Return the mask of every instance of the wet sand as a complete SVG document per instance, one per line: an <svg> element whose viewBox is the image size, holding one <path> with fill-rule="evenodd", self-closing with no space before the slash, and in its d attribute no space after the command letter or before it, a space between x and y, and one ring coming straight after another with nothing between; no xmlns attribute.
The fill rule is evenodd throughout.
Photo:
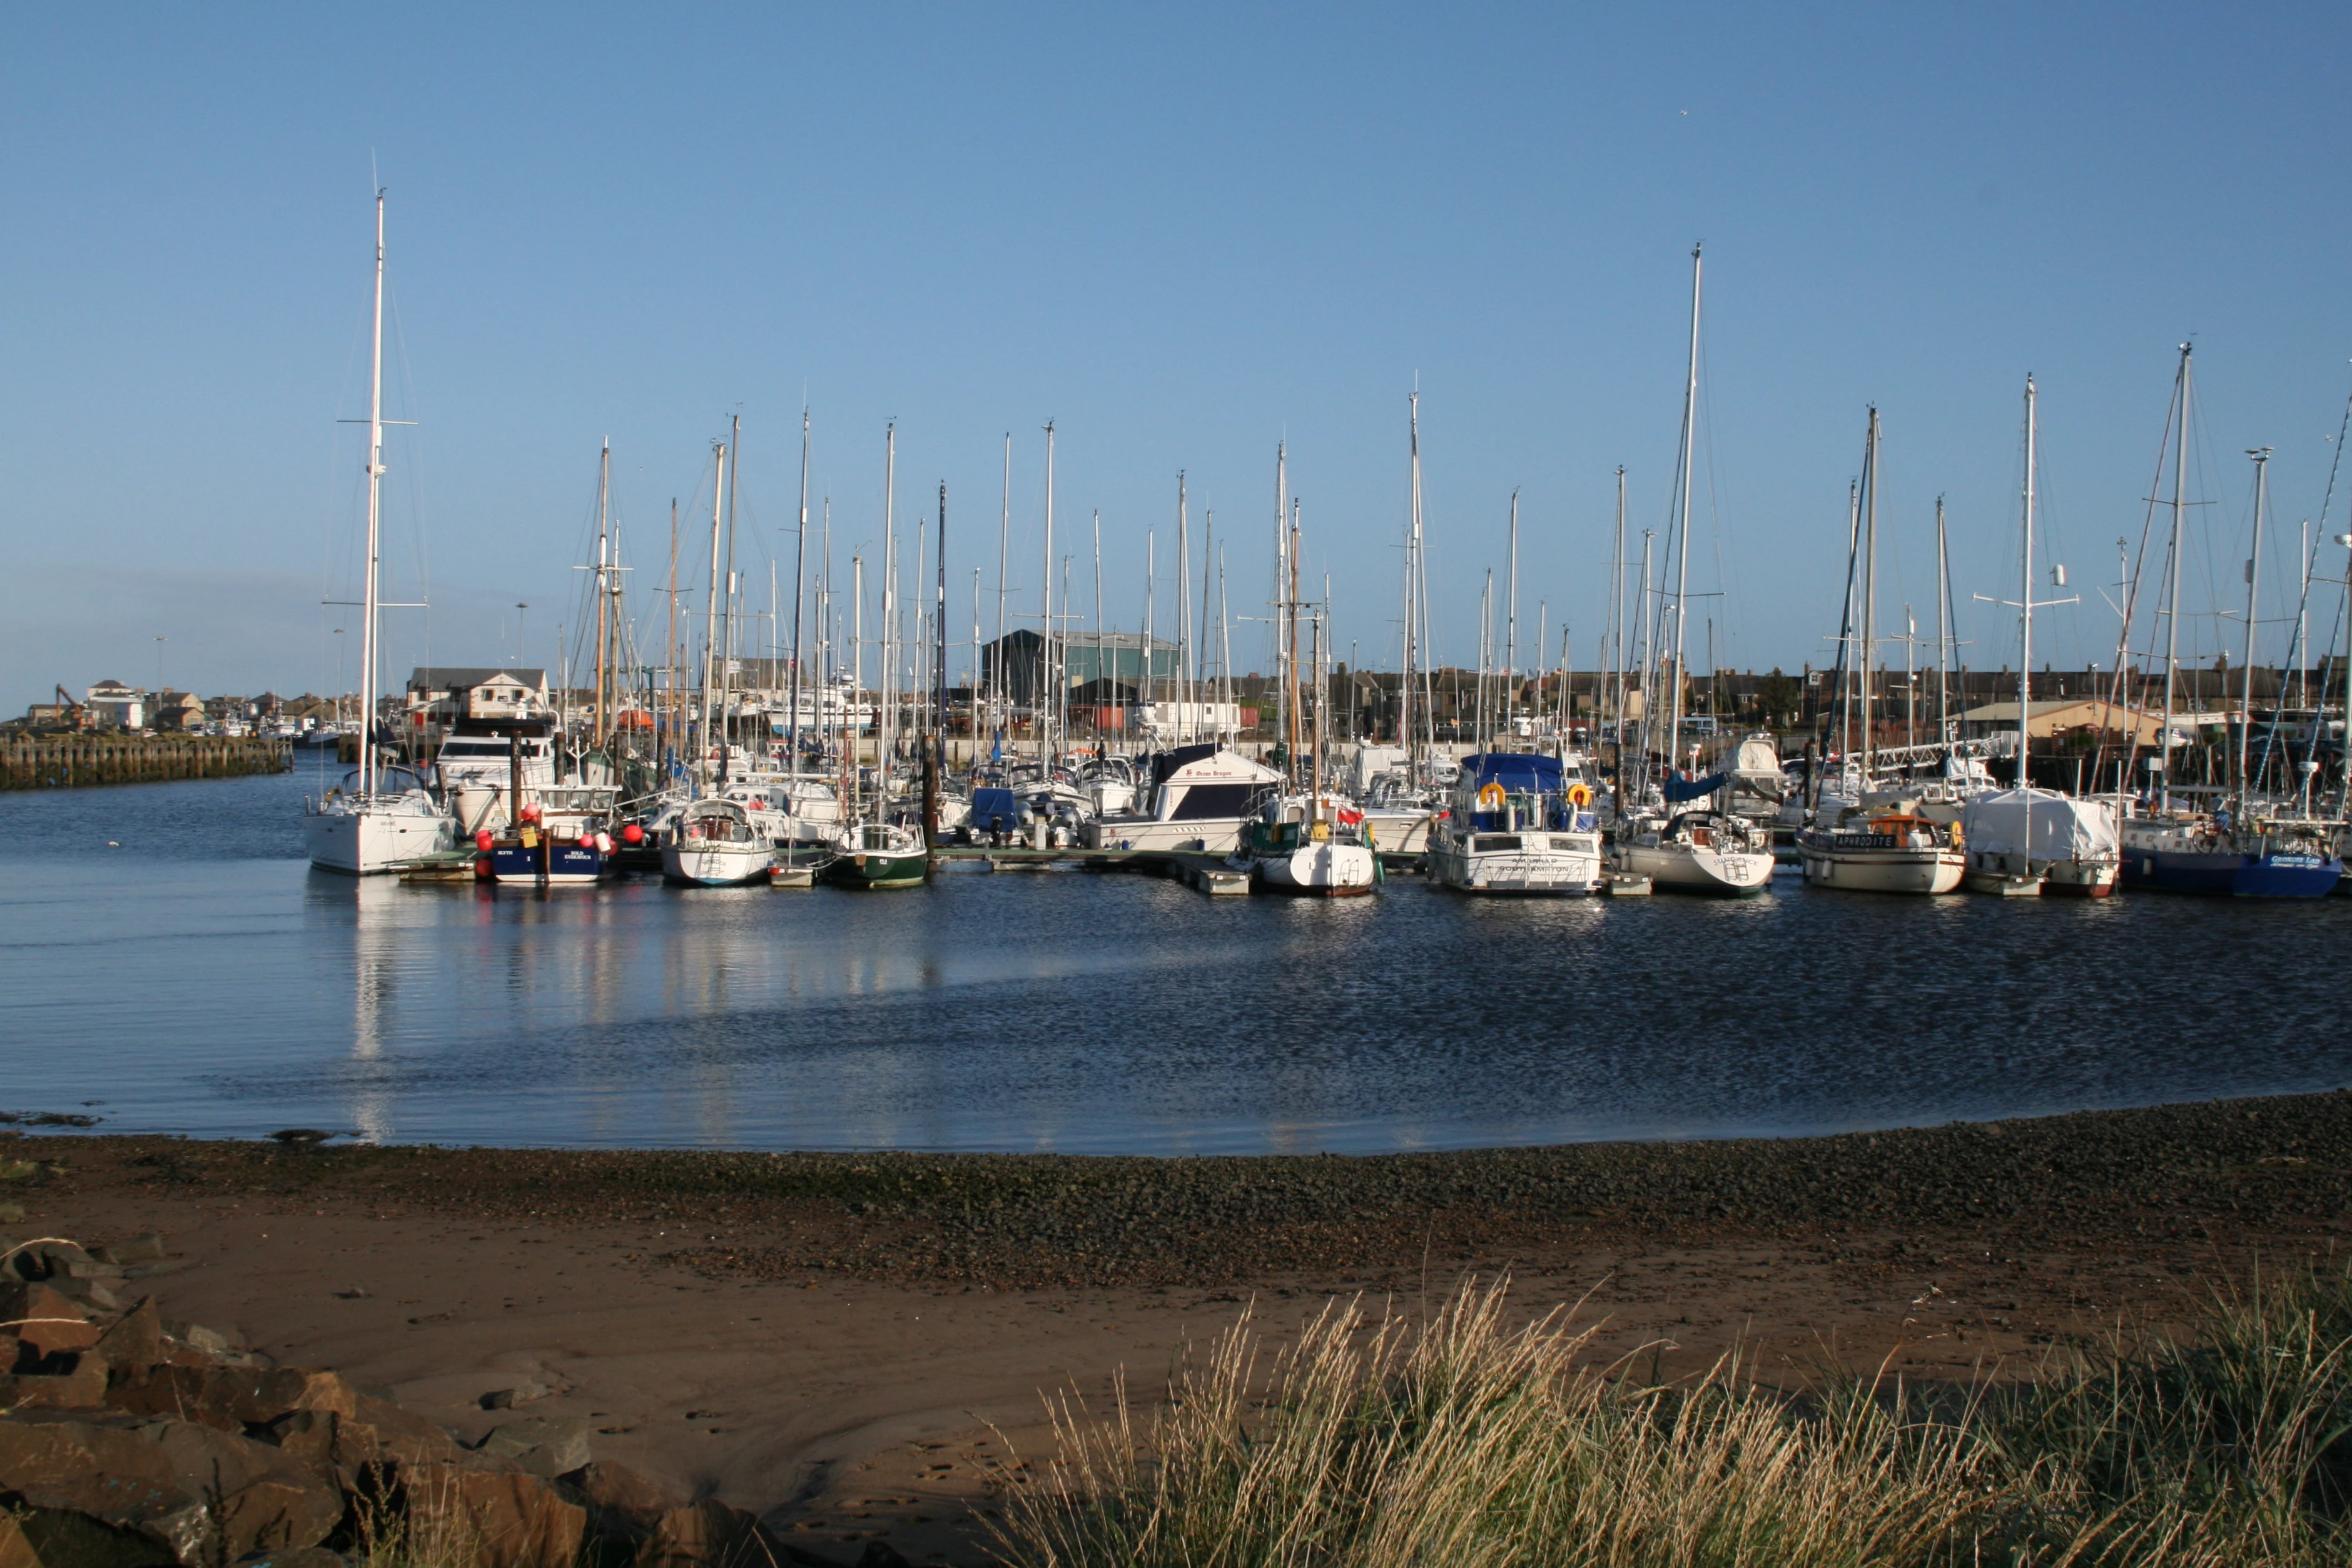
<svg viewBox="0 0 2352 1568"><path fill-rule="evenodd" d="M598 1455L763 1514L790 1541L846 1563L877 1537L919 1563L983 1561L975 1524L992 1467L1051 1451L1040 1396L1072 1387L1103 1408L1118 1374L1148 1397L1187 1343L1205 1343L1246 1310L1277 1336L1333 1297L1361 1293L1410 1312L1466 1274L1508 1270L1524 1311L1581 1303L1603 1354L1637 1354L1672 1374L1740 1347L1765 1375L1797 1380L1827 1364L1942 1377L2020 1368L2054 1344L2181 1323L2204 1292L2344 1252L2352 1237L2352 1092L1801 1140L1582 1146L1419 1155L1148 1161L1048 1156L810 1155L347 1147L43 1134L0 1143L0 1156L42 1160L52 1174L5 1192L26 1212L11 1232L98 1240L160 1229L182 1265L145 1282L167 1314L236 1332L284 1364L336 1367L468 1437L511 1416L480 1408L481 1396L532 1379L560 1389L528 1413L589 1416Z"/></svg>

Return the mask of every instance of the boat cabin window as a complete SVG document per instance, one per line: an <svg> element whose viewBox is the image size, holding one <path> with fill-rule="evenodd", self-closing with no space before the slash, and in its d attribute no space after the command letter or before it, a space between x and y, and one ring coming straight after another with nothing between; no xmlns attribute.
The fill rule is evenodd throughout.
<svg viewBox="0 0 2352 1568"><path fill-rule="evenodd" d="M1475 838L1473 848L1475 852L1487 852L1506 851L1517 851L1523 848L1523 839L1517 835L1482 835Z"/></svg>
<svg viewBox="0 0 2352 1568"><path fill-rule="evenodd" d="M1578 852L1585 847L1577 840L1568 838L1553 837L1549 841L1551 849L1556 852Z"/></svg>

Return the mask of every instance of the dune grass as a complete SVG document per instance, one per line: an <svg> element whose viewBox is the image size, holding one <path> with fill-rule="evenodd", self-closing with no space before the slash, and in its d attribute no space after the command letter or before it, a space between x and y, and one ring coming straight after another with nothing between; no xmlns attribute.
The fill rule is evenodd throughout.
<svg viewBox="0 0 2352 1568"><path fill-rule="evenodd" d="M1849 1565L2163 1566L2352 1563L2352 1441L2346 1437L2352 1275L2314 1274L2214 1301L2194 1336L2050 1354L2032 1366L1962 1386L1828 1375L1797 1394L1760 1384L1736 1356L1694 1378L1659 1383L1636 1358L1602 1364L1570 1313L1514 1327L1505 1283L1466 1285L1423 1321L1335 1303L1286 1348L1269 1349L1247 1317L1179 1369L1155 1415L1140 1417L1124 1393L1101 1415L1070 1396L1052 1404L1059 1456L1005 1491L997 1549L1016 1568L1834 1568Z"/></svg>

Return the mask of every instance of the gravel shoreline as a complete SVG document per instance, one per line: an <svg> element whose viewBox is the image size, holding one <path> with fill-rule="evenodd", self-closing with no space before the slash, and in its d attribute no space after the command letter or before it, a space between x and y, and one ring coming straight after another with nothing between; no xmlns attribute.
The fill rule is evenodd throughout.
<svg viewBox="0 0 2352 1568"><path fill-rule="evenodd" d="M547 1223L643 1223L700 1242L654 1255L703 1271L770 1279L814 1270L868 1278L1021 1288L1226 1284L1277 1275L1337 1275L1394 1268L1401 1259L1478 1257L1622 1236L1804 1240L1961 1230L2044 1249L2240 1247L2252 1238L2328 1246L2352 1216L2352 1090L1801 1139L1569 1145L1366 1156L1228 1156L1169 1159L1044 1155L797 1154L331 1146L79 1134L18 1138L5 1146L51 1163L59 1186L142 1189L191 1198L215 1194Z"/></svg>

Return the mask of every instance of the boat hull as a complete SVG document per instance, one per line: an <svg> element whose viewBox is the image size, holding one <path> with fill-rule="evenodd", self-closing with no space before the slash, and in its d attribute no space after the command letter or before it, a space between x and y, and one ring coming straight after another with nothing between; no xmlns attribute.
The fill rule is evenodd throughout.
<svg viewBox="0 0 2352 1568"><path fill-rule="evenodd" d="M592 885L603 877L606 859L594 845L541 841L537 844L495 843L491 852L493 880L501 885Z"/></svg>
<svg viewBox="0 0 2352 1568"><path fill-rule="evenodd" d="M1358 844L1324 842L1307 845L1288 852L1261 852L1251 858L1250 869L1261 886L1270 891L1318 896L1351 896L1370 894L1377 879L1377 857L1370 848Z"/></svg>
<svg viewBox="0 0 2352 1568"><path fill-rule="evenodd" d="M1846 891L1926 895L1946 894L1960 887L1965 871L1964 857L1959 851L1934 848L1840 849L1800 841L1800 858L1804 880L1809 884Z"/></svg>
<svg viewBox="0 0 2352 1568"><path fill-rule="evenodd" d="M2121 884L2136 890L2250 898L2317 898L2334 892L2343 874L2342 868L2333 858L2315 853L2251 855L2230 852L2172 851L2126 846L2121 863Z"/></svg>
<svg viewBox="0 0 2352 1568"><path fill-rule="evenodd" d="M889 853L875 852L843 852L827 865L823 875L834 885L849 889L877 890L920 886L928 880L929 856L927 850L908 853Z"/></svg>
<svg viewBox="0 0 2352 1568"><path fill-rule="evenodd" d="M685 886L737 886L765 878L773 860L772 849L765 844L717 843L709 845L665 846L662 851L662 870L667 880Z"/></svg>
<svg viewBox="0 0 2352 1568"><path fill-rule="evenodd" d="M1427 852L1434 814L1431 811L1368 808L1364 813L1364 825L1369 841L1383 855L1416 855Z"/></svg>
<svg viewBox="0 0 2352 1568"><path fill-rule="evenodd" d="M2113 861L2063 861L2052 862L2045 872L2042 888L2046 896L2104 898L2113 895L2119 880L2119 864Z"/></svg>
<svg viewBox="0 0 2352 1568"><path fill-rule="evenodd" d="M1440 835L1433 838L1427 859L1428 873L1442 885L1462 893L1498 896L1589 896L1605 890L1604 866L1596 836L1588 850L1476 849L1475 833L1457 840Z"/></svg>
<svg viewBox="0 0 2352 1568"><path fill-rule="evenodd" d="M1692 845L1671 844L1656 846L1629 846L1618 852L1619 869L1633 876L1647 878L1658 891L1693 892L1726 896L1750 896L1765 891L1769 885L1775 862L1769 853L1725 853Z"/></svg>
<svg viewBox="0 0 2352 1568"><path fill-rule="evenodd" d="M360 810L314 811L304 818L306 845L312 866L345 874L364 875L396 873L423 857L451 851L457 847L455 821L446 816L394 808Z"/></svg>
<svg viewBox="0 0 2352 1568"><path fill-rule="evenodd" d="M1229 854L1239 847L1244 818L1169 819L1105 818L1087 821L1080 828L1080 842L1085 848L1161 852L1190 852Z"/></svg>

